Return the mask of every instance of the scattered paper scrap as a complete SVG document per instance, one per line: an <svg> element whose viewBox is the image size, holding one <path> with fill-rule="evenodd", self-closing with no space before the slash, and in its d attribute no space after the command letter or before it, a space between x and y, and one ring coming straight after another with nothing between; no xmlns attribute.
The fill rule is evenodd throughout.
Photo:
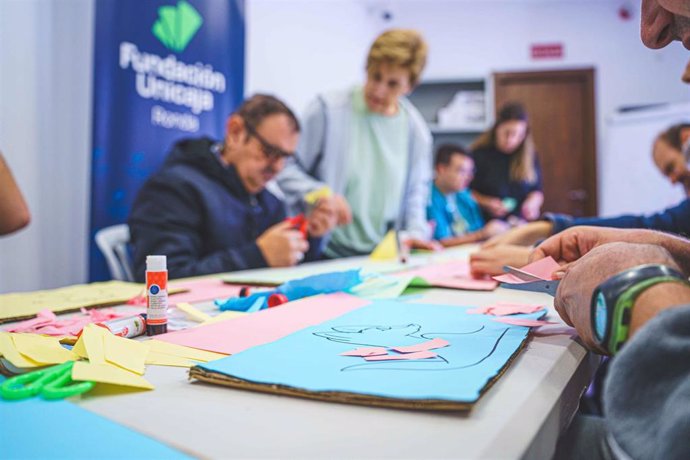
<svg viewBox="0 0 690 460"><path fill-rule="evenodd" d="M82 308L82 314L68 318L60 319L51 311L47 309L43 310L38 313L36 318L14 324L6 328L7 332L24 333L33 333L54 336L75 336L88 324L98 322L103 322L129 316L145 312L141 309L130 309L126 312L117 312L112 309L93 309L89 310Z"/></svg>
<svg viewBox="0 0 690 460"><path fill-rule="evenodd" d="M412 280L409 286L418 287L438 287L454 289L473 290L494 290L497 286L497 282L491 279L478 279L473 277L470 271L469 263L466 261L447 261L449 262L438 263L427 265L419 268L399 273L398 276L411 276Z"/></svg>
<svg viewBox="0 0 690 460"><path fill-rule="evenodd" d="M54 337L48 337L35 334L11 334L16 350L23 356L33 361L42 365L60 364L69 361L79 358L75 353L61 346L58 339Z"/></svg>
<svg viewBox="0 0 690 460"><path fill-rule="evenodd" d="M22 369L29 369L43 366L42 364L20 354L17 350L10 333L0 332L0 355L11 364L16 367Z"/></svg>
<svg viewBox="0 0 690 460"><path fill-rule="evenodd" d="M206 314L190 304L185 302L178 302L176 305L177 308L185 313L189 319L202 323L213 318L210 315Z"/></svg>
<svg viewBox="0 0 690 460"><path fill-rule="evenodd" d="M365 357L370 356L374 356L385 355L388 353L386 348L382 347L363 347L341 353L339 355L346 356Z"/></svg>
<svg viewBox="0 0 690 460"><path fill-rule="evenodd" d="M544 320L525 319L517 318L513 318L499 317L492 320L494 321L511 325L533 327L539 327L545 325L554 324L558 324L555 322Z"/></svg>
<svg viewBox="0 0 690 460"><path fill-rule="evenodd" d="M394 230L391 230L385 235L383 239L369 256L371 260L395 260L398 256L398 244L396 240L396 235Z"/></svg>
<svg viewBox="0 0 690 460"><path fill-rule="evenodd" d="M431 340L417 344L407 346L393 347L392 350L397 352L406 354L419 352L446 347L451 344L447 340L440 338L436 338Z"/></svg>
<svg viewBox="0 0 690 460"><path fill-rule="evenodd" d="M149 343L151 352L175 356L177 357L200 362L207 362L226 357L228 354L217 353L175 344L153 339L144 343Z"/></svg>
<svg viewBox="0 0 690 460"><path fill-rule="evenodd" d="M198 363L197 361L193 361L182 357L151 351L149 350L146 357L145 364L150 365L155 365L190 368L192 366Z"/></svg>
<svg viewBox="0 0 690 460"><path fill-rule="evenodd" d="M439 356L435 353L428 350L416 352L394 355L372 356L366 356L364 359L367 361L378 361L401 360L413 360L433 358Z"/></svg>
<svg viewBox="0 0 690 460"><path fill-rule="evenodd" d="M516 303L499 302L491 305L466 310L467 313L472 314L484 314L498 316L502 316L518 314L534 313L546 309L543 305L522 304Z"/></svg>
<svg viewBox="0 0 690 460"><path fill-rule="evenodd" d="M105 360L110 363L140 375L145 374L145 362L150 346L148 343L129 339L116 336L111 333L103 335L105 356Z"/></svg>

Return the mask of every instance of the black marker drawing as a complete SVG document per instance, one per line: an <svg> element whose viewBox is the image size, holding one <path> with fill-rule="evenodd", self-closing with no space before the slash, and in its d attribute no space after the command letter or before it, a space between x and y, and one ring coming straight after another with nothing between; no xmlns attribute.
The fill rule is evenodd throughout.
<svg viewBox="0 0 690 460"><path fill-rule="evenodd" d="M353 325L333 327L328 331L314 333L314 335L335 342L344 343L361 347L392 347L414 345L436 338L443 338L451 344L447 347L433 350L438 356L433 358L405 361L384 361L358 362L342 368L341 371L366 370L446 371L467 368L479 365L494 353L502 339L510 328L486 328L482 325L462 332L438 332L420 333L422 327L418 324L407 324L405 325ZM352 362L354 357L342 357Z"/></svg>

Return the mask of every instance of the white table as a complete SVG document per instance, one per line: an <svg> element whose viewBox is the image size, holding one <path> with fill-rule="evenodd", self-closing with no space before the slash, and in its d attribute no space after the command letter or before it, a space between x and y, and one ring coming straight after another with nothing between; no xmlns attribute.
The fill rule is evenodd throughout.
<svg viewBox="0 0 690 460"><path fill-rule="evenodd" d="M83 408L118 422L194 456L208 458L486 458L551 458L558 436L575 412L581 395L591 378L598 361L573 339L575 331L560 324L541 328L547 335L532 337L504 374L485 394L470 413L438 413L362 407L244 391L188 381L186 370L180 368L149 366L145 375L156 387L155 391L113 396L88 395L76 401ZM419 302L480 306L500 301L553 304L549 295L500 288L493 292L477 292L427 289ZM548 319L561 322L552 306ZM455 254L466 256L466 251Z"/></svg>

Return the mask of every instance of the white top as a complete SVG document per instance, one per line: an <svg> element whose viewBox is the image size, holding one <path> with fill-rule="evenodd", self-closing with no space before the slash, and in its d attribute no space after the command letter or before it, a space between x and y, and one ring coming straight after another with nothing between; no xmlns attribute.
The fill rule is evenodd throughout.
<svg viewBox="0 0 690 460"><path fill-rule="evenodd" d="M150 255L146 257L146 271L151 271L156 272L163 271L167 271L167 260L165 255Z"/></svg>

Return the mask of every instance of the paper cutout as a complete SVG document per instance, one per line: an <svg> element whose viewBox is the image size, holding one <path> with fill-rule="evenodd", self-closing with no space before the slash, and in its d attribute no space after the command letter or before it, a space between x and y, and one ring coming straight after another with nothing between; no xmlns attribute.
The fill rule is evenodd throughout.
<svg viewBox="0 0 690 460"><path fill-rule="evenodd" d="M111 333L103 335L105 354L105 360L110 363L117 365L125 369L138 374L143 375L145 371L145 362L150 345L145 342L136 341L131 339L116 336Z"/></svg>
<svg viewBox="0 0 690 460"><path fill-rule="evenodd" d="M367 361L379 361L402 360L414 360L423 359L434 358L438 356L437 354L428 350L423 351L413 352L396 355L391 355L369 356L363 357Z"/></svg>
<svg viewBox="0 0 690 460"><path fill-rule="evenodd" d="M342 356L352 356L359 357L374 356L385 355L388 353L386 348L380 347L363 347L341 353L339 354Z"/></svg>
<svg viewBox="0 0 690 460"><path fill-rule="evenodd" d="M145 389L154 389L154 386L144 378L134 373L110 364L98 363L90 363L82 361L76 361L72 370L72 379L80 381L91 381Z"/></svg>
<svg viewBox="0 0 690 460"><path fill-rule="evenodd" d="M521 270L538 277L543 280L547 281L552 280L552 274L560 268L560 265L551 257L546 257L520 268ZM500 282L512 284L523 284L531 281L526 281L511 273L507 273L499 276L494 276L493 279Z"/></svg>
<svg viewBox="0 0 690 460"><path fill-rule="evenodd" d="M261 344L272 342L296 331L322 322L366 305L369 301L342 293L309 297L274 308L259 311L233 320L210 324L157 336L157 340L225 354L233 354Z"/></svg>
<svg viewBox="0 0 690 460"><path fill-rule="evenodd" d="M529 319L515 318L500 317L498 318L494 318L493 321L517 326L535 327L539 327L544 325L553 324L558 324L555 322L543 320L533 320Z"/></svg>
<svg viewBox="0 0 690 460"><path fill-rule="evenodd" d="M371 260L380 260L384 261L389 260L394 260L398 258L398 244L395 230L390 230L384 237L382 241L377 245L373 252L369 256Z"/></svg>
<svg viewBox="0 0 690 460"><path fill-rule="evenodd" d="M83 328L87 324L98 322L103 322L144 313L144 310L137 308L129 309L125 312L118 312L113 309L95 309L87 310L82 308L82 314L67 318L60 319L54 313L49 310L43 310L38 313L36 318L22 322L13 324L5 329L9 332L17 332L34 333L55 336L76 336Z"/></svg>
<svg viewBox="0 0 690 460"><path fill-rule="evenodd" d="M398 276L378 275L372 275L364 279L364 281L350 290L350 293L368 299L377 299L396 298L402 295L402 294L411 282L414 277L402 275Z"/></svg>
<svg viewBox="0 0 690 460"><path fill-rule="evenodd" d="M544 305L536 305L502 302L498 302L491 305L466 310L467 313L472 314L484 314L498 316L502 316L526 313L534 313L545 309Z"/></svg>
<svg viewBox="0 0 690 460"><path fill-rule="evenodd" d="M442 348L451 344L448 341L440 338L434 338L434 339L414 345L408 346L393 347L392 350L401 353L406 353L404 354L426 351L434 349Z"/></svg>
<svg viewBox="0 0 690 460"><path fill-rule="evenodd" d="M195 366L192 371L198 367L214 377L229 376L254 385L262 385L261 390L275 391L296 389L309 392L309 397L319 397L320 392L331 394L337 392L417 402L421 405L430 400L438 400L468 403L476 401L488 383L498 376L527 336L529 330L496 323L486 316L466 314L463 309L453 306L417 304L389 300L373 302L369 305L346 312L321 324L305 328L262 346L252 348L214 362ZM410 346L435 338L447 340L452 345L438 350L436 358L369 362L344 357L338 355L354 346L373 347ZM544 313L534 313L523 318L536 319Z"/></svg>
<svg viewBox="0 0 690 460"><path fill-rule="evenodd" d="M88 358L91 363L99 364L103 364L107 361L105 359L104 336L111 333L106 329L96 325L87 325L83 330L82 334L75 347L82 340L85 352L85 356L81 356ZM81 352L81 348L78 348L79 352Z"/></svg>
<svg viewBox="0 0 690 460"><path fill-rule="evenodd" d="M33 361L42 365L49 365L58 364L77 359L77 355L61 346L57 338L41 336L36 334L12 334L12 339L16 349L20 354Z"/></svg>
<svg viewBox="0 0 690 460"><path fill-rule="evenodd" d="M104 306L121 304L139 293L142 288L141 284L118 281L103 282L70 286L57 289L20 293L13 293L0 295L0 320L10 320L16 318L21 318L35 315L46 308L53 312L77 310L83 307Z"/></svg>
<svg viewBox="0 0 690 460"><path fill-rule="evenodd" d="M185 302L179 302L176 304L176 308L184 312L191 320L199 322L204 322L213 318L210 315L206 314L190 304Z"/></svg>
<svg viewBox="0 0 690 460"><path fill-rule="evenodd" d="M178 345L154 339L146 342L150 345L150 351L195 361L206 362L226 357L228 354L215 353L185 346Z"/></svg>
<svg viewBox="0 0 690 460"><path fill-rule="evenodd" d="M329 186L326 185L311 191L305 194L303 198L305 202L310 205L314 205L321 199L330 197L333 193Z"/></svg>
<svg viewBox="0 0 690 460"><path fill-rule="evenodd" d="M15 345L10 333L0 332L0 355L16 368L29 369L43 366L42 364L20 354L15 347Z"/></svg>
<svg viewBox="0 0 690 460"><path fill-rule="evenodd" d="M494 290L497 286L497 282L490 279L477 279L472 276L470 270L469 262L463 260L457 261L458 260L432 264L411 270L402 272L397 276L409 276L414 277L409 286L426 287L436 287L469 290Z"/></svg>

